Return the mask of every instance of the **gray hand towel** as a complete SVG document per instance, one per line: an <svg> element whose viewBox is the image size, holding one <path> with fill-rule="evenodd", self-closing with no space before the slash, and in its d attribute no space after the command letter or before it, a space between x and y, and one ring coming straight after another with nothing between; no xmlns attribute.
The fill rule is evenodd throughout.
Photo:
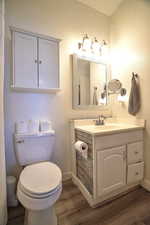
<svg viewBox="0 0 150 225"><path fill-rule="evenodd" d="M141 104L140 99L140 90L139 86L138 79L137 75L133 74L132 80L131 83L131 90L129 100L128 111L130 114L135 116L138 112L140 109Z"/></svg>

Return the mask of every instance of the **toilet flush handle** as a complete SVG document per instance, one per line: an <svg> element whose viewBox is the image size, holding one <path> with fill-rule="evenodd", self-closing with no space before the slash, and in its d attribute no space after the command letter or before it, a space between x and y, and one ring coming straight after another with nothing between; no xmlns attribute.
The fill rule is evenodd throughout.
<svg viewBox="0 0 150 225"><path fill-rule="evenodd" d="M24 140L18 140L15 142L19 144L24 143Z"/></svg>

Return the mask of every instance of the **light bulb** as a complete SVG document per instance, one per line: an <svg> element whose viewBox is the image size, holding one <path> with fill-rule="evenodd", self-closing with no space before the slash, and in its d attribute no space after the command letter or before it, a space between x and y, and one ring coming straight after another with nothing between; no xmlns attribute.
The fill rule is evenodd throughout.
<svg viewBox="0 0 150 225"><path fill-rule="evenodd" d="M92 44L92 50L94 54L99 55L100 53L100 45L97 39L95 38L93 43Z"/></svg>
<svg viewBox="0 0 150 225"><path fill-rule="evenodd" d="M107 56L108 54L108 46L106 42L106 41L103 40L103 43L101 47L101 52L102 56Z"/></svg>
<svg viewBox="0 0 150 225"><path fill-rule="evenodd" d="M122 96L119 94L117 98L118 102L127 102L127 96L126 95Z"/></svg>
<svg viewBox="0 0 150 225"><path fill-rule="evenodd" d="M107 101L106 97L102 98L99 98L99 104L101 104L106 105Z"/></svg>
<svg viewBox="0 0 150 225"><path fill-rule="evenodd" d="M82 49L85 51L90 51L91 49L91 41L88 36L87 33L83 38L83 42Z"/></svg>

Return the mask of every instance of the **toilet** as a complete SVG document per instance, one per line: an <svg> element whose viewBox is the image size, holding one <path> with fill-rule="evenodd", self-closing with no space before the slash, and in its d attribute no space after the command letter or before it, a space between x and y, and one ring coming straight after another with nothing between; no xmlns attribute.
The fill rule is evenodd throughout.
<svg viewBox="0 0 150 225"><path fill-rule="evenodd" d="M36 134L15 134L14 137L16 158L20 166L24 167L20 175L17 187L17 196L20 202L25 208L25 218L24 225L57 225L57 219L54 208L53 206L58 199L61 193L62 189L62 175L61 171L58 166L51 162L50 163L52 153L54 146L55 134L53 130L45 133L40 132Z"/></svg>

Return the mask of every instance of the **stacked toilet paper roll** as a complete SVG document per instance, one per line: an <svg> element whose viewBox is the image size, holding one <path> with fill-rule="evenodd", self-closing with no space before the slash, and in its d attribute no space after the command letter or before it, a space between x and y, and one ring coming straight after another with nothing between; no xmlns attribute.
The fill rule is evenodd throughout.
<svg viewBox="0 0 150 225"><path fill-rule="evenodd" d="M39 132L39 121L37 120L31 120L27 121L19 121L15 123L15 132L18 134L24 134L28 133L30 134L34 134Z"/></svg>
<svg viewBox="0 0 150 225"><path fill-rule="evenodd" d="M88 147L87 143L83 142L79 140L80 141L75 142L74 146L75 150L76 150L81 154L83 158L87 159L88 157Z"/></svg>
<svg viewBox="0 0 150 225"><path fill-rule="evenodd" d="M39 121L37 120L29 120L28 123L28 131L30 134L34 134L39 132Z"/></svg>
<svg viewBox="0 0 150 225"><path fill-rule="evenodd" d="M7 176L7 181L6 179L7 185L7 203L9 207L16 207L18 205L18 201L16 195L16 190L17 182L16 177L12 176Z"/></svg>
<svg viewBox="0 0 150 225"><path fill-rule="evenodd" d="M43 132L47 132L51 130L52 130L52 125L51 121L43 120L41 121L40 122L40 131Z"/></svg>
<svg viewBox="0 0 150 225"><path fill-rule="evenodd" d="M31 120L27 121L19 121L15 123L15 132L18 134L27 134L25 133L31 134L35 134L41 132L49 132L53 130L52 127L52 122L47 120L40 120L42 121L36 120Z"/></svg>
<svg viewBox="0 0 150 225"><path fill-rule="evenodd" d="M28 132L28 125L26 121L18 121L20 122L16 122L15 125L15 129L16 133L18 133L23 134Z"/></svg>

